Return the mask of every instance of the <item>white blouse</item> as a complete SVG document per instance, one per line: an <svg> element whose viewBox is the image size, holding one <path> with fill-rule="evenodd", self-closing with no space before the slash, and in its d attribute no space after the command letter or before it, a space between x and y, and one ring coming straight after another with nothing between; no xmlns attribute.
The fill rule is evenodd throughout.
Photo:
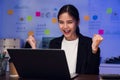
<svg viewBox="0 0 120 80"><path fill-rule="evenodd" d="M76 64L77 58L78 44L78 38L75 40L69 41L64 38L62 42L62 48L65 52L66 56L69 69L70 74L72 74L76 72Z"/></svg>

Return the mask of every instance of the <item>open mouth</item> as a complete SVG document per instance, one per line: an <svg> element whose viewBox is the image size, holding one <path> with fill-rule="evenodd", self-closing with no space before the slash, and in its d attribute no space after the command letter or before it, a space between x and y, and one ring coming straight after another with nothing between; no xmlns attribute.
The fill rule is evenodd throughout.
<svg viewBox="0 0 120 80"><path fill-rule="evenodd" d="M72 31L70 30L63 30L64 34L66 34L66 35L70 33Z"/></svg>

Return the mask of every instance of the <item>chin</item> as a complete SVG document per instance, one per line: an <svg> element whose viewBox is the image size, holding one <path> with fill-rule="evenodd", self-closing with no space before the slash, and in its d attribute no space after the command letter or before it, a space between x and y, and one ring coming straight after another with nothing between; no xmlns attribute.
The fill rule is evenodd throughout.
<svg viewBox="0 0 120 80"><path fill-rule="evenodd" d="M64 35L65 38L69 39L71 37L68 35Z"/></svg>

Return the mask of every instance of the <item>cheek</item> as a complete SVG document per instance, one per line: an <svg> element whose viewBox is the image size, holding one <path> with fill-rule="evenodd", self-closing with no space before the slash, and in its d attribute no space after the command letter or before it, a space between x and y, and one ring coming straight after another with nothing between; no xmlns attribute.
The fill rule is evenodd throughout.
<svg viewBox="0 0 120 80"><path fill-rule="evenodd" d="M62 28L64 28L60 25L59 24L59 28L62 32Z"/></svg>
<svg viewBox="0 0 120 80"><path fill-rule="evenodd" d="M76 31L76 25L72 25L71 28L73 31Z"/></svg>
<svg viewBox="0 0 120 80"><path fill-rule="evenodd" d="M63 28L62 25L59 24L59 28L62 29Z"/></svg>

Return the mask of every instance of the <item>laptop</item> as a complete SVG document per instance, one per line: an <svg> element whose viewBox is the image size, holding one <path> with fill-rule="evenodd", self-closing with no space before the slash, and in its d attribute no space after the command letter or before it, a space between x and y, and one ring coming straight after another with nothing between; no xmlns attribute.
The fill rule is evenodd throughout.
<svg viewBox="0 0 120 80"><path fill-rule="evenodd" d="M69 80L73 79L78 76L76 74L72 75L70 75L68 67L66 58L64 50L58 49L33 49L24 48L20 49L7 49L10 57L10 61L14 62L12 63L14 64L19 76L19 79L31 79L48 80Z"/></svg>

